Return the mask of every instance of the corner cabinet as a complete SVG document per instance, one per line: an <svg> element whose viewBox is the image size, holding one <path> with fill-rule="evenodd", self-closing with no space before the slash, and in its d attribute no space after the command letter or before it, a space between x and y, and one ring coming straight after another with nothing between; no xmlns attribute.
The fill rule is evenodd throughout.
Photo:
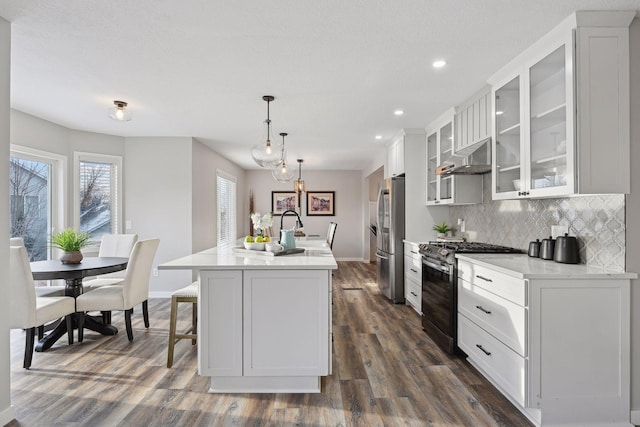
<svg viewBox="0 0 640 427"><path fill-rule="evenodd" d="M634 12L577 12L491 78L493 104L492 199L535 198L557 197L577 194L628 193L630 189L629 28Z"/></svg>
<svg viewBox="0 0 640 427"><path fill-rule="evenodd" d="M521 261L530 268L537 263L543 274L535 278L526 278L520 271L506 271L503 265L495 266L471 259L458 259L458 347L468 355L468 361L488 379L525 415L538 426L554 425L589 426L630 426L630 275L622 272L619 276L608 274L549 274L544 260Z"/></svg>
<svg viewBox="0 0 640 427"><path fill-rule="evenodd" d="M448 205L482 203L483 198L482 175L450 175L444 176L436 174L436 169L442 164L453 161L454 131L454 110L450 109L427 128L426 141L426 205Z"/></svg>

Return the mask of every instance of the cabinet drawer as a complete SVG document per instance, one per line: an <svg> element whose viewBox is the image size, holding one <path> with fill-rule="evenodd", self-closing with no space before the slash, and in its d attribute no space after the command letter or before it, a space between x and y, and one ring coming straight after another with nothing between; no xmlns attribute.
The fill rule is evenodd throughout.
<svg viewBox="0 0 640 427"><path fill-rule="evenodd" d="M473 321L522 356L526 356L526 313L525 308L481 288L459 279L458 284L458 311Z"/></svg>
<svg viewBox="0 0 640 427"><path fill-rule="evenodd" d="M525 405L525 393L526 363L525 359L514 352L464 316L459 313L458 318L458 345L483 372L491 380L523 407Z"/></svg>
<svg viewBox="0 0 640 427"><path fill-rule="evenodd" d="M471 284L479 286L510 301L522 306L526 306L526 288L524 280L512 277L505 274L480 265L474 264L465 260L457 259L457 269L458 279L461 279Z"/></svg>
<svg viewBox="0 0 640 427"><path fill-rule="evenodd" d="M409 243L405 243L404 246L404 254L408 256L418 257L418 260L421 256L419 252L419 246L416 244Z"/></svg>
<svg viewBox="0 0 640 427"><path fill-rule="evenodd" d="M419 283L421 283L422 277L422 267L421 258L416 259L405 255L404 262L405 260L405 277L410 278Z"/></svg>
<svg viewBox="0 0 640 427"><path fill-rule="evenodd" d="M416 282L409 278L405 278L405 298L408 303L421 315L421 282Z"/></svg>

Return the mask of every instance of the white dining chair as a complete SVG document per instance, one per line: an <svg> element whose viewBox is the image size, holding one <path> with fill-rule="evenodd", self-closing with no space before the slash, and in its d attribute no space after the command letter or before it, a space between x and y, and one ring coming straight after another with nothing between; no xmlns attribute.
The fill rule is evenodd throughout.
<svg viewBox="0 0 640 427"><path fill-rule="evenodd" d="M327 242L330 248L331 250L332 248L336 230L337 228L337 223L333 222L330 222L327 235Z"/></svg>
<svg viewBox="0 0 640 427"><path fill-rule="evenodd" d="M49 296L65 296L65 285L53 285L51 286L35 286L35 290L36 296L40 297ZM10 246L20 246L25 247L23 237L11 237L9 242ZM39 339L43 338L42 337L42 333L40 332L38 333Z"/></svg>
<svg viewBox="0 0 640 427"><path fill-rule="evenodd" d="M10 265L9 296L11 300L10 309L10 329L24 329L26 333L25 348L23 367L29 369L32 362L36 330L45 324L64 317L67 323L68 343L73 344L73 332L71 315L75 312L74 298L65 296L51 297L36 297L35 287L27 253L24 246L10 246Z"/></svg>
<svg viewBox="0 0 640 427"><path fill-rule="evenodd" d="M106 234L102 236L98 257L118 257L129 258L133 249L134 245L138 239L138 234ZM124 279L126 270L100 275L99 277L88 280L83 280L83 286L85 293L102 286L117 284Z"/></svg>
<svg viewBox="0 0 640 427"><path fill-rule="evenodd" d="M133 342L133 336L131 324L131 316L134 306L141 303L145 327L149 328L148 309L148 299L149 281L153 262L159 243L159 239L148 239L136 242L131 253L124 277L118 284L102 286L80 295L76 298L76 308L79 313L78 341L83 342L84 312L97 311L101 312L119 310L124 311L128 340Z"/></svg>

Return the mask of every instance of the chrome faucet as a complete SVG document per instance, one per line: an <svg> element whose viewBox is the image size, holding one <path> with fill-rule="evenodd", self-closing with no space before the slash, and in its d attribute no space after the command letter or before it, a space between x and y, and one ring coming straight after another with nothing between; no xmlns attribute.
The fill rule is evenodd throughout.
<svg viewBox="0 0 640 427"><path fill-rule="evenodd" d="M297 218L296 223L296 228L298 229L303 228L303 225L299 215L298 214L295 210L287 210L282 213L281 218L280 230L284 229L283 228L283 222L284 218L287 213L291 213L295 214Z"/></svg>

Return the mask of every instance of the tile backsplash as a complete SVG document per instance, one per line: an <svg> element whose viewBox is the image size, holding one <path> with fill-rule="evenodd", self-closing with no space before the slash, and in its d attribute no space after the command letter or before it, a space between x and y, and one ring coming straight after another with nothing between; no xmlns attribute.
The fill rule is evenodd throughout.
<svg viewBox="0 0 640 427"><path fill-rule="evenodd" d="M563 198L491 201L491 175L487 173L484 177L484 204L453 206L449 209L449 222L458 231L457 220L460 218L465 220L466 235L470 241L478 241L520 248L526 251L530 241L550 237L552 225L564 225L569 227L569 235L578 236L580 251L580 263L596 267L605 267L612 270L625 271L625 195L609 195L579 196Z"/></svg>

